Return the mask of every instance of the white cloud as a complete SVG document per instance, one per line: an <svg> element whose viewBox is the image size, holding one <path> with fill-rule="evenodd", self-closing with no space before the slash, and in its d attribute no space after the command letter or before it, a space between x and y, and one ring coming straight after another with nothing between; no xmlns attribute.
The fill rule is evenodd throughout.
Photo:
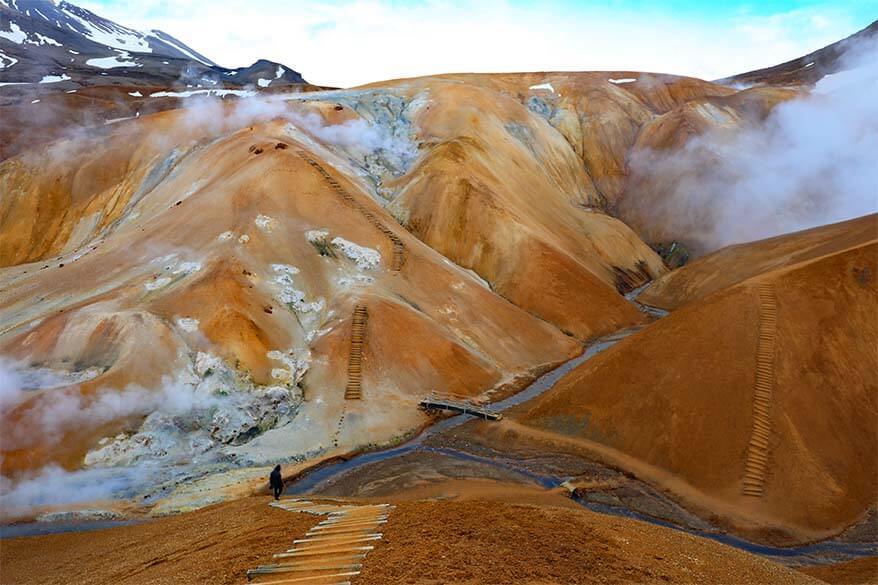
<svg viewBox="0 0 878 585"><path fill-rule="evenodd" d="M689 141L683 150L635 153L630 162L633 175L679 178L661 198L663 228L684 237L685 242L707 252L732 244L746 242L866 215L878 211L878 172L874 153L878 151L878 77L878 41L853 44L844 56L846 71L823 78L811 94L778 105L764 122L728 133L721 127ZM642 216L656 208L637 209L639 199L635 193L621 204Z"/></svg>
<svg viewBox="0 0 878 585"><path fill-rule="evenodd" d="M475 3L452 0L431 0L410 5L384 0L346 0L330 3L308 0L282 3L265 0L136 0L104 6L93 0L81 4L119 23L143 29L160 28L225 66L244 66L264 57L295 68L312 83L347 86L400 77L464 71L619 70L645 70L716 78L792 59L850 34L863 24L830 3L765 17L741 13L730 20L718 17L708 22L666 12L614 10L557 3L536 3L532 6L497 0Z"/></svg>

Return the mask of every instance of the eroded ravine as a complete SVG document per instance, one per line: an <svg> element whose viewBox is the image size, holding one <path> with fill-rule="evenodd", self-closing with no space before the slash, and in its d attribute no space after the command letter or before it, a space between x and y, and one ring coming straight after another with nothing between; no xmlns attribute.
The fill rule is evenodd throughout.
<svg viewBox="0 0 878 585"><path fill-rule="evenodd" d="M335 477L355 469L425 448L424 443L428 438L461 425L472 419L466 415L454 415L430 426L417 436L404 444L380 451L366 452L347 460L330 463L311 470L287 486L287 493L300 494L319 492L321 485ZM490 405L493 411L502 412L536 397L552 388L556 382L568 373L601 352L611 347L629 335L640 329L636 328L615 333L600 339L588 346L583 353L539 377L523 390L515 395Z"/></svg>

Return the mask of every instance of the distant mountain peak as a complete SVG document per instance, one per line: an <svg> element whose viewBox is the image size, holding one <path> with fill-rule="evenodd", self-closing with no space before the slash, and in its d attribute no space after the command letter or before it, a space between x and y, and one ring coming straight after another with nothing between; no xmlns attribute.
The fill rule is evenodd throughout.
<svg viewBox="0 0 878 585"><path fill-rule="evenodd" d="M210 87L256 85L261 86L306 83L299 73L290 67L260 59L248 68L230 69L222 67L173 36L161 30L143 32L120 25L91 11L66 1L56 3L50 0L0 0L0 85L23 85L37 83L58 83L60 90L87 85L144 85L163 86L182 85L198 87L205 83Z"/></svg>
<svg viewBox="0 0 878 585"><path fill-rule="evenodd" d="M878 37L878 19L863 29L844 39L838 41L798 58L773 66L734 75L715 82L728 85L785 85L792 86L806 84L814 84L825 76L837 73L846 69L845 56L852 47L869 42L874 43Z"/></svg>

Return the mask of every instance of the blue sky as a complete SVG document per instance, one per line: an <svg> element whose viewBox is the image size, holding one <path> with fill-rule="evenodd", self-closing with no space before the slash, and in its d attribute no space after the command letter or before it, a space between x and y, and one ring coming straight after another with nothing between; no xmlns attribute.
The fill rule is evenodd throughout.
<svg viewBox="0 0 878 585"><path fill-rule="evenodd" d="M224 66L244 66L260 58L279 61L301 72L310 81L321 84L348 86L391 78L461 71L642 70L690 75L711 79L789 60L851 34L878 18L878 0L854 0L849 2L772 0L756 2L701 2L693 0L612 0L601 2L490 0L471 2L452 0L405 1L399 0L335 0L330 2L263 0L82 0L78 3L124 25L142 29L159 28L173 35Z"/></svg>

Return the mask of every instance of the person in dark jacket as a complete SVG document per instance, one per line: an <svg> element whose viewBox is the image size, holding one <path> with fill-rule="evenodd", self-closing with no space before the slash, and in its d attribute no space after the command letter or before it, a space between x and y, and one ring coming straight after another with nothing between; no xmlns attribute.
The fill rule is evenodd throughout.
<svg viewBox="0 0 878 585"><path fill-rule="evenodd" d="M284 484L281 473L281 466L277 465L270 474L270 487L273 493L275 500L278 500L284 489Z"/></svg>

